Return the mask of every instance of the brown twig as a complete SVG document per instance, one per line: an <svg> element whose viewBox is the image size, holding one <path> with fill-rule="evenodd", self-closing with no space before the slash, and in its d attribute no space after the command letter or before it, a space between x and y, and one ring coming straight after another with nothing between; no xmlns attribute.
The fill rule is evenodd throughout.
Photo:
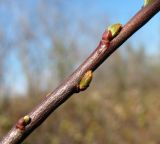
<svg viewBox="0 0 160 144"><path fill-rule="evenodd" d="M23 125L25 124L18 122L19 126L21 127L25 126L25 128L23 129L18 129L15 123L15 125L1 141L0 143L3 144L16 144L22 142L28 135L32 133L32 131L38 127L52 112L66 100L75 92L77 85L85 73L90 70L93 71L105 60L120 46L132 35L146 23L157 13L160 11L160 0L156 0L151 4L143 8L126 24L118 35L118 36L113 39L110 43L110 46L99 44L99 45L89 57L75 70L71 76L70 76L58 87L56 89L43 99L41 103L31 111L28 115L30 119L31 119L29 124L28 122L28 125Z"/></svg>

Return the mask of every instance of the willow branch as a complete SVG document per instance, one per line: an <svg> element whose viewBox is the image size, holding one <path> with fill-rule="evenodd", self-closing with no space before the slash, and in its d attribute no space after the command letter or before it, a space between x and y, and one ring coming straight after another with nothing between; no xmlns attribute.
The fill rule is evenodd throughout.
<svg viewBox="0 0 160 144"><path fill-rule="evenodd" d="M84 62L59 86L52 92L47 95L38 106L37 106L27 115L31 118L30 124L26 125L25 129L21 129L21 130L17 128L16 123L13 127L0 142L2 144L15 144L20 143L30 134L58 107L64 102L72 95L76 92L75 89L76 86L86 72L87 71L91 70L92 71L96 70L103 62L105 60L119 47L130 37L145 24L157 13L160 11L160 0L156 0L151 4L141 9L128 23L124 26L119 34L110 42L110 46L108 47L104 47L103 45L99 44L98 46Z"/></svg>

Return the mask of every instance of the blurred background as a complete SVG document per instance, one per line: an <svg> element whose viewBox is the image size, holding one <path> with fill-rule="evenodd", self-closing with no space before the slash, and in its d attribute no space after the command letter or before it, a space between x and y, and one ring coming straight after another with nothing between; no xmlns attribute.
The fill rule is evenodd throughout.
<svg viewBox="0 0 160 144"><path fill-rule="evenodd" d="M19 118L27 113L38 104L45 95L53 90L59 83L73 72L77 67L95 48L98 44L102 34L108 25L119 22L125 24L138 10L142 8L143 0L128 1L124 0L119 1L115 0L100 0L98 1L92 0L15 0L0 0L0 137L1 139ZM160 109L160 60L160 15L158 14L146 25L135 34L105 62L99 68L94 74L93 82L87 91L73 96L53 113L42 125L25 140L24 144L105 144L136 144L134 143L156 144L160 143L160 117L159 113Z"/></svg>

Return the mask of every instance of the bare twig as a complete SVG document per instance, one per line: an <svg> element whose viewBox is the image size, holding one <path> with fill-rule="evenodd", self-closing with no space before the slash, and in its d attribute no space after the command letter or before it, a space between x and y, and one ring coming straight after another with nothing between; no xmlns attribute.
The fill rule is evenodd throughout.
<svg viewBox="0 0 160 144"><path fill-rule="evenodd" d="M22 117L17 123L2 140L0 143L3 144L16 144L21 142L48 117L52 112L66 100L74 93L76 92L76 89L77 85L86 71L90 71L89 70L93 71L105 60L120 46L132 35L146 23L157 13L160 11L160 0L156 0L151 4L143 8L126 24L118 35L118 36L113 39L110 43L110 46L108 47L101 44L97 47L94 51L73 73L66 80L62 82L62 84L44 98L41 103L30 112L25 118L28 118L28 121L25 121ZM29 124L29 120L30 118L30 122Z"/></svg>

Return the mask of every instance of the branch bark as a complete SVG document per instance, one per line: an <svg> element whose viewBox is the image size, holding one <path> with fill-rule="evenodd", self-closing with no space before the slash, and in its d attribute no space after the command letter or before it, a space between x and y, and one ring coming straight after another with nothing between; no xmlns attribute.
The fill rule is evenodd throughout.
<svg viewBox="0 0 160 144"><path fill-rule="evenodd" d="M19 130L21 129L16 128L16 123L13 127L0 142L2 144L15 144L20 143L30 134L58 107L64 102L73 94L75 93L75 88L86 71L91 70L93 71L97 69L103 62L105 60L120 46L130 37L138 30L150 20L154 15L160 11L160 0L156 0L151 4L143 8L126 24L118 35L110 42L110 48L104 47L100 44L98 46L84 62L58 87L52 92L47 95L38 106L37 106L27 115L31 118L31 122L26 126L24 130Z"/></svg>

